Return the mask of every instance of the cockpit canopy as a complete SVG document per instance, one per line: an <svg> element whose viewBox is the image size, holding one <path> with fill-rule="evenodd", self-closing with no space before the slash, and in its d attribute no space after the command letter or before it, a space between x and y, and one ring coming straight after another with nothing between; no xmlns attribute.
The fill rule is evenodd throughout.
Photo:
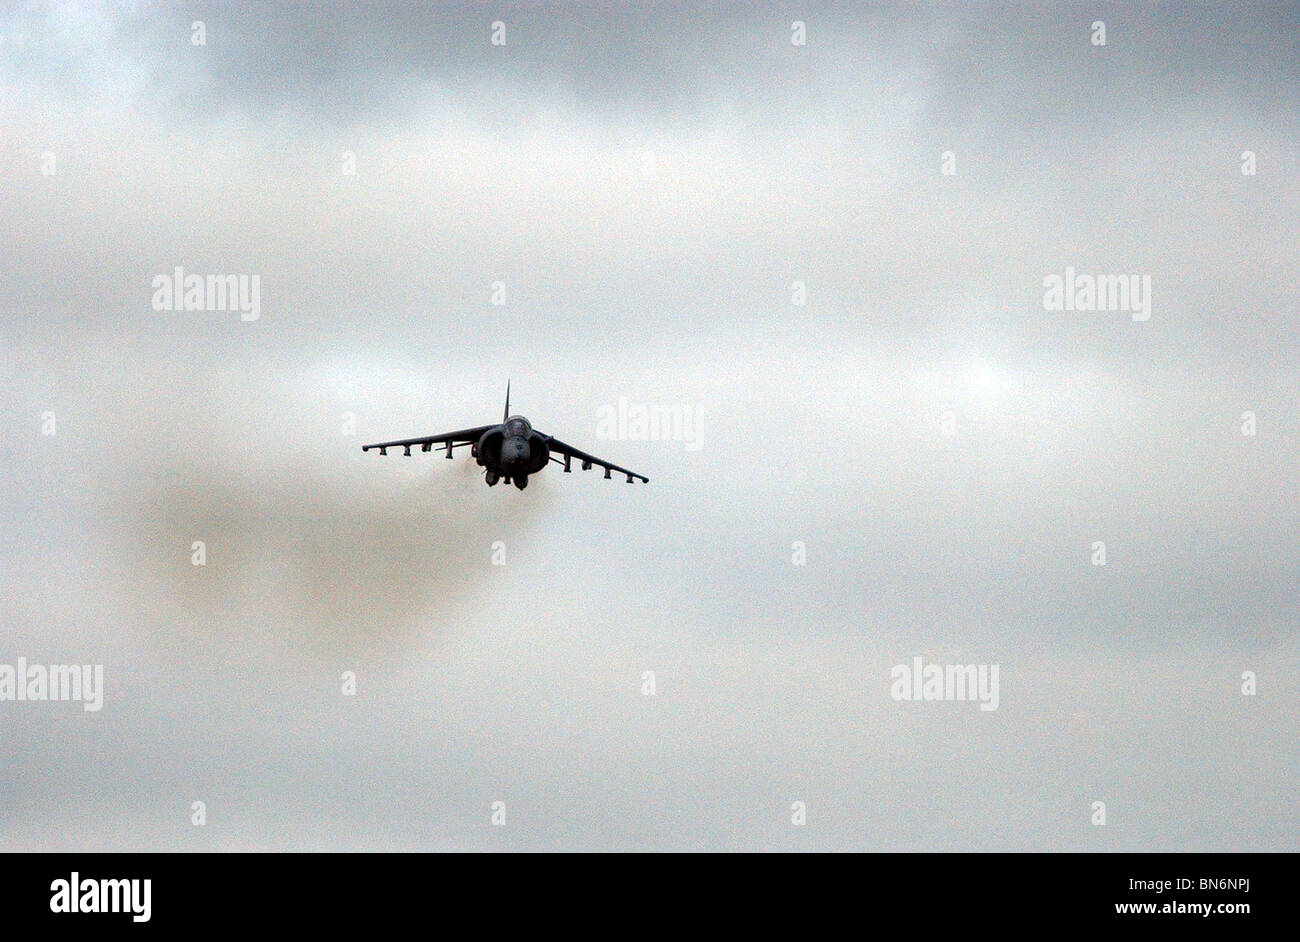
<svg viewBox="0 0 1300 942"><path fill-rule="evenodd" d="M531 435L532 429L530 423L524 418L520 416L514 416L507 419L505 425L506 432L505 433L507 437L520 437L527 438Z"/></svg>

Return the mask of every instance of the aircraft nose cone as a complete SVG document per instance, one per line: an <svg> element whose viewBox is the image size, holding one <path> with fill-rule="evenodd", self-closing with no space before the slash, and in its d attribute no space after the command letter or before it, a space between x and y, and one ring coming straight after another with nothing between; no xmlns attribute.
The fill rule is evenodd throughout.
<svg viewBox="0 0 1300 942"><path fill-rule="evenodd" d="M504 444L502 456L504 463L514 465L526 464L530 456L530 450L527 442L522 439L510 439Z"/></svg>

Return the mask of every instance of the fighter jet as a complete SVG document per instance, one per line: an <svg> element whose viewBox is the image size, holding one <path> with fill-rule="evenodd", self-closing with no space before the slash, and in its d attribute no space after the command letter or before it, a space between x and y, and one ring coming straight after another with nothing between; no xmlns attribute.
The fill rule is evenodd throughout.
<svg viewBox="0 0 1300 942"><path fill-rule="evenodd" d="M648 483L648 478L583 452L553 437L534 430L527 419L519 415L510 416L509 383L502 423L424 437L363 445L362 450L378 449L381 455L387 455L387 448L402 447L409 458L413 446L419 446L422 452L429 452L435 444L443 446L446 459L453 459L453 448L469 445L478 465L485 469L485 479L488 486L495 486L500 479L513 484L522 491L527 485L529 476L543 470L550 463L562 464L566 473L571 472L571 461L575 459L580 462L582 470L589 470L593 464L604 468L606 480L615 472L626 475L628 484L638 480Z"/></svg>

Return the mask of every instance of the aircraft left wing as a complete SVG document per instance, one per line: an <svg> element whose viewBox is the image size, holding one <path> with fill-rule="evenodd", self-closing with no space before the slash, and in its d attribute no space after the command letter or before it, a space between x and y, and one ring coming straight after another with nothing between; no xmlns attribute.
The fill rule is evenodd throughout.
<svg viewBox="0 0 1300 942"><path fill-rule="evenodd" d="M633 483L634 479L638 479L648 484L648 478L624 468L615 465L581 451L551 436L544 436L552 454L553 461L555 452L565 456L562 463L568 471L570 459L576 459L581 462L582 470L589 470L592 464L598 465L606 470L605 478L609 478L612 471L627 475L628 483Z"/></svg>
<svg viewBox="0 0 1300 942"><path fill-rule="evenodd" d="M449 457L452 448L458 446L475 442L494 425L484 426L424 437L363 445L361 450L366 451L375 448L379 449L381 455L386 454L389 447L404 447L406 456L410 455L412 446L419 445L424 452L429 452L434 444L445 444Z"/></svg>

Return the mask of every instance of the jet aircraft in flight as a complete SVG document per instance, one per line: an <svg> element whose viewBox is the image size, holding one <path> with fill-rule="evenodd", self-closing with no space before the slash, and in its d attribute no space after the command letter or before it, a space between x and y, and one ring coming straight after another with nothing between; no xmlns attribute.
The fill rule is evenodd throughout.
<svg viewBox="0 0 1300 942"><path fill-rule="evenodd" d="M417 438L363 445L362 450L378 449L381 455L387 455L387 448L402 447L406 456L410 456L412 447L419 446L422 452L429 452L434 445L442 445L447 459L453 459L453 448L469 445L478 465L485 469L485 480L489 487L503 480L522 490L527 486L529 476L543 470L551 462L562 465L566 473L571 471L571 460L577 460L585 472L595 464L605 469L605 479L610 479L613 472L626 475L628 484L638 480L648 483L648 478L583 452L553 437L534 430L529 421L521 415L510 415L508 383L505 407L501 423Z"/></svg>

